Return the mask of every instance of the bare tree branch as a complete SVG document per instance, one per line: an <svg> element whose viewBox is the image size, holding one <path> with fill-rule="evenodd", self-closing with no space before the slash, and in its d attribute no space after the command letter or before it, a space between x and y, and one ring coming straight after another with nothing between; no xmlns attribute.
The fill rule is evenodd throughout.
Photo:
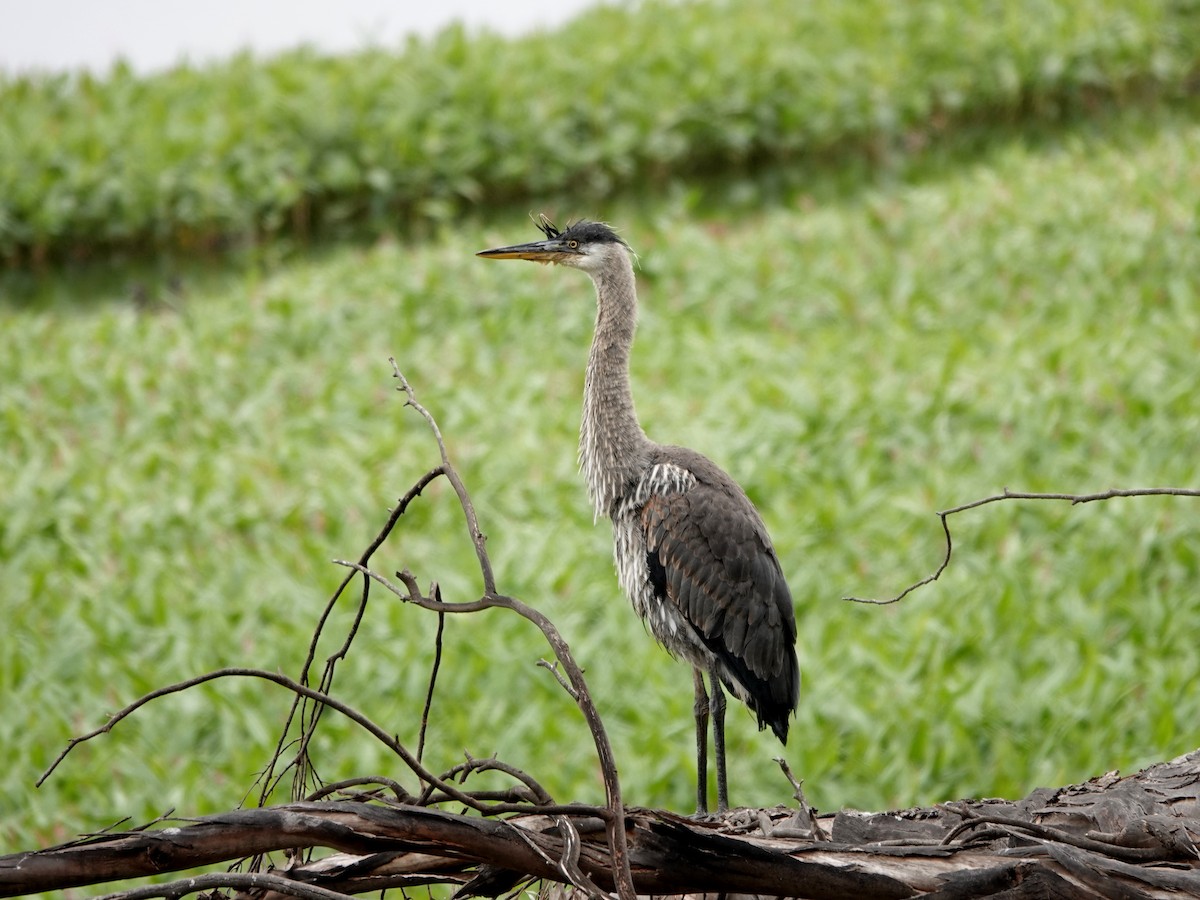
<svg viewBox="0 0 1200 900"><path fill-rule="evenodd" d="M418 735L417 756L419 760L423 758L427 729L433 702L436 683L442 659L445 616L444 612L438 612L437 627L434 644L434 658L431 666L430 677L424 704L422 711Z"/></svg>
<svg viewBox="0 0 1200 900"><path fill-rule="evenodd" d="M306 900L346 900L348 895L268 873L243 873L228 872L202 875L176 881L152 885L104 895L96 900L149 900L153 898L168 898L172 900L189 894L226 888L233 888L243 891L259 891L268 890Z"/></svg>
<svg viewBox="0 0 1200 900"><path fill-rule="evenodd" d="M496 586L492 566L485 548L486 537L481 531L473 504L460 477L450 461L448 452L439 428L430 412L417 401L414 390L399 369L394 358L389 358L395 378L399 380L401 388L407 397L406 405L411 406L424 418L434 436L441 455L443 473L453 487L462 508L476 553L483 580L485 594L496 594Z"/></svg>
<svg viewBox="0 0 1200 900"><path fill-rule="evenodd" d="M361 785L376 785L391 791L397 802L406 803L413 803L414 799L399 783L390 778L383 776L360 776L325 785L305 798L305 802L313 802L343 791L349 788ZM377 796L379 792L373 791L371 796Z"/></svg>
<svg viewBox="0 0 1200 900"><path fill-rule="evenodd" d="M1200 497L1200 489L1168 488L1113 489L1097 493L1083 494L1029 492L1015 492L1005 488L1003 492L947 509L936 513L940 520L944 536L944 556L936 570L888 599L868 599L851 596L842 598L847 602L877 605L887 605L897 603L916 590L938 580L950 563L953 550L953 542L948 520L950 516L996 502L1007 500L1064 501L1076 505L1124 497L1167 496Z"/></svg>
<svg viewBox="0 0 1200 900"><path fill-rule="evenodd" d="M527 788L538 805L544 807L554 806L555 800L533 776L514 766L493 757L477 758L467 754L467 761L442 775L444 781L459 776L463 782L474 772L491 771L500 771L519 781Z"/></svg>
<svg viewBox="0 0 1200 900"><path fill-rule="evenodd" d="M273 682L299 695L335 710L360 726L400 758L424 784L435 787L451 799L485 815L528 811L528 804L487 804L429 771L399 740L353 707L278 673L252 668L224 668L152 691L115 713L106 724L86 734L73 738L37 781L39 787L76 746L112 730L120 721L153 700L224 677L253 677ZM587 812L595 816L595 809Z"/></svg>

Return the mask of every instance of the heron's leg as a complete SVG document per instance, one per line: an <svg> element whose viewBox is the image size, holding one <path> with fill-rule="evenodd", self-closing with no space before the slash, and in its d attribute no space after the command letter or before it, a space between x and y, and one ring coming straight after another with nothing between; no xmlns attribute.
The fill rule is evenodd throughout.
<svg viewBox="0 0 1200 900"><path fill-rule="evenodd" d="M710 712L709 697L705 689L703 673L699 668L694 668L695 700L693 710L696 726L697 764L697 813L707 813L707 740L709 716Z"/></svg>
<svg viewBox="0 0 1200 900"><path fill-rule="evenodd" d="M711 683L711 710L713 730L717 788L717 812L725 812L728 808L728 794L725 749L725 722L726 700L725 695L716 672L710 672Z"/></svg>

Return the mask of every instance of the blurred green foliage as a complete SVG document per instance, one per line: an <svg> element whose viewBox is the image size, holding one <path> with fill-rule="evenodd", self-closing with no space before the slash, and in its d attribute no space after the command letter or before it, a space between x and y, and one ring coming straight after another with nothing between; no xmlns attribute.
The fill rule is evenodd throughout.
<svg viewBox="0 0 1200 900"><path fill-rule="evenodd" d="M565 193L595 197L638 184L661 185L691 171L716 171L853 146L877 157L904 155L927 134L964 119L1010 120L1031 115L1050 117L1143 90L1183 92L1200 58L1200 14L1191 0L1092 0L1070 3L1035 0L902 3L768 0L678 3L653 0L627 8L599 7L558 31L512 40L451 28L430 41L412 40L400 54L374 50L336 58L302 50L264 61L245 56L201 69L185 67L145 78L118 66L106 76L42 75L0 81L0 259L13 266L66 257L88 257L110 248L204 248L354 225L380 230L448 219L475 203Z"/></svg>

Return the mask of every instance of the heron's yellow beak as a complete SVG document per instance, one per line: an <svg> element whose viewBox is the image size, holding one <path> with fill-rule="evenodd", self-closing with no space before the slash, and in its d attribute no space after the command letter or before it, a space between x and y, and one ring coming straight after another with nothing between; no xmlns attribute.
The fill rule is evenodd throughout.
<svg viewBox="0 0 1200 900"><path fill-rule="evenodd" d="M566 256L579 255L580 251L558 237L545 240L480 251L476 255L484 258L495 259L523 259L545 264L561 262Z"/></svg>

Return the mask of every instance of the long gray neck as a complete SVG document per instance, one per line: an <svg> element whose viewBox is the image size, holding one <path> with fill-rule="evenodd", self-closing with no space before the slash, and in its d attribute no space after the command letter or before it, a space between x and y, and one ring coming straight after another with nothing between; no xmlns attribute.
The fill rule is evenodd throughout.
<svg viewBox="0 0 1200 900"><path fill-rule="evenodd" d="M597 319L586 373L583 412L580 436L580 463L597 516L611 516L616 503L641 474L647 462L651 444L637 421L629 380L629 357L636 327L637 305L632 264L623 252L621 260L592 275L597 294Z"/></svg>

